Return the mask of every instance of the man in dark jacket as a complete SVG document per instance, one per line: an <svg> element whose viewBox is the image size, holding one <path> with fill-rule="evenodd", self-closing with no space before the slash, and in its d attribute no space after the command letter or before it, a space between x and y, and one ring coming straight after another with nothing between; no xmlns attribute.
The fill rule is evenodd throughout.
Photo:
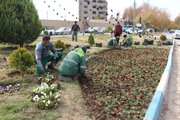
<svg viewBox="0 0 180 120"><path fill-rule="evenodd" d="M77 35L79 30L80 32L80 28L78 24L77 26L77 22L76 20L74 25L73 25L71 30L72 34L72 41L76 40L75 41L77 42Z"/></svg>
<svg viewBox="0 0 180 120"><path fill-rule="evenodd" d="M76 49L68 53L63 60L59 68L61 79L61 80L66 81L74 79L72 78L79 76L77 75L85 76L86 66L86 55L85 57L86 51L86 47L79 47L81 48L76 48Z"/></svg>
<svg viewBox="0 0 180 120"><path fill-rule="evenodd" d="M118 22L116 26L115 27L114 31L114 35L116 38L117 44L119 44L120 37L122 33L122 27L119 22Z"/></svg>

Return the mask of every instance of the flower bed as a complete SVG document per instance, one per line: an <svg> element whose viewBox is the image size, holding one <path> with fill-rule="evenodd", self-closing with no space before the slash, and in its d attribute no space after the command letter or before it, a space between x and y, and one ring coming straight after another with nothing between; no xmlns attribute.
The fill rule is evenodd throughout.
<svg viewBox="0 0 180 120"><path fill-rule="evenodd" d="M165 67L167 60L168 53L168 49L152 48L141 48L137 49L115 50L105 51L95 55L88 61L87 66L88 67L87 72L88 79L80 79L84 93L85 99L86 97L87 104L91 111L92 115L95 119L101 119L106 120L104 119L112 120L117 119L124 120L139 119L143 119L146 111L155 91Z"/></svg>

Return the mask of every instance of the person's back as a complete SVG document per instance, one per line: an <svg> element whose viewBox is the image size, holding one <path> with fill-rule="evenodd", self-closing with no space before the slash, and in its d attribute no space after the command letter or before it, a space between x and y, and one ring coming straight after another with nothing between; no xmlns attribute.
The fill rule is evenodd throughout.
<svg viewBox="0 0 180 120"><path fill-rule="evenodd" d="M74 77L78 75L79 74L83 74L81 75L85 74L86 60L85 54L81 48L79 48L75 49L74 51L72 51L66 55L59 68L60 74L61 76L68 77Z"/></svg>
<svg viewBox="0 0 180 120"><path fill-rule="evenodd" d="M60 69L60 73L61 75L66 77L67 76L73 76L77 74L78 74L79 69L78 65L80 61L79 62L80 58L80 57L72 51L70 53L69 52L67 56L66 56L61 64Z"/></svg>
<svg viewBox="0 0 180 120"><path fill-rule="evenodd" d="M119 22L118 22L116 26L115 25L114 33L114 37L116 37L117 44L119 44L120 37L122 33L122 27Z"/></svg>
<svg viewBox="0 0 180 120"><path fill-rule="evenodd" d="M118 24L118 25L115 26L114 36L120 36L122 33L122 26Z"/></svg>
<svg viewBox="0 0 180 120"><path fill-rule="evenodd" d="M124 39L125 37L124 42L124 46L131 46L133 43L133 38L132 37L128 35L124 35Z"/></svg>
<svg viewBox="0 0 180 120"><path fill-rule="evenodd" d="M79 25L75 24L72 26L72 31L78 32L80 29Z"/></svg>
<svg viewBox="0 0 180 120"><path fill-rule="evenodd" d="M116 38L115 37L111 37L108 41L108 46L116 46L117 45Z"/></svg>

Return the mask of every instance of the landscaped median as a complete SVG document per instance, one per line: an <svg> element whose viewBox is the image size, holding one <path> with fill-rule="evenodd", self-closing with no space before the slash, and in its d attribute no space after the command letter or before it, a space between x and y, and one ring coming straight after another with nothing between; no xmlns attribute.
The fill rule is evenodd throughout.
<svg viewBox="0 0 180 120"><path fill-rule="evenodd" d="M104 51L95 55L88 61L87 66L87 73L88 79L80 79L81 82L88 108L90 109L92 117L96 119L113 120L119 119L122 120L130 120L143 119L157 87L159 83L167 62L168 57L169 49L155 47L151 48L146 47L146 48L119 49L115 49Z"/></svg>
<svg viewBox="0 0 180 120"><path fill-rule="evenodd" d="M172 61L174 47L174 43L170 50L167 64L163 74L161 78L161 80L158 86L151 102L144 118L144 120L157 120L159 116L162 106L163 101L165 96L165 92L167 87L167 82L168 84L169 77L171 73Z"/></svg>

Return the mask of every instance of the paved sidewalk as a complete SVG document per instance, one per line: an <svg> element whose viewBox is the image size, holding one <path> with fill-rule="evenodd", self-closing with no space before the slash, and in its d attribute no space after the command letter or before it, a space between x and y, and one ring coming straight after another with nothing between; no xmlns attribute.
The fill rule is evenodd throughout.
<svg viewBox="0 0 180 120"><path fill-rule="evenodd" d="M180 41L176 41L175 46L173 57L172 69L170 79L168 83L168 86L166 92L165 101L164 101L162 110L160 116L159 120L180 120Z"/></svg>

